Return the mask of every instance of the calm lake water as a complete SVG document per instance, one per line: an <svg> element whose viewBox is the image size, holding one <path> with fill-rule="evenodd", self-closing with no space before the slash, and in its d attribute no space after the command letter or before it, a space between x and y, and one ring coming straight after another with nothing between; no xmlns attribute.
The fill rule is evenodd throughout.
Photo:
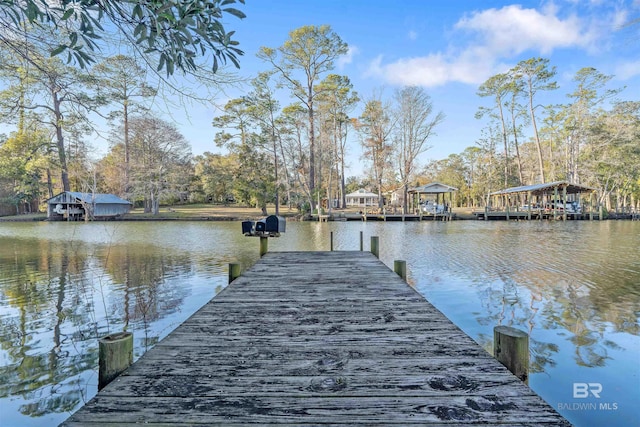
<svg viewBox="0 0 640 427"><path fill-rule="evenodd" d="M531 366L530 386L576 426L640 425L640 230L640 222L623 221L587 222L508 222L456 221L448 223L418 222L396 223L369 222L303 223L290 222L283 237L269 240L270 250L329 250L329 234L333 230L335 250L359 250L359 231L364 233L365 250L369 249L370 236L380 236L380 259L391 267L394 259L406 259L410 283L470 336L487 349L492 347L493 327L499 324L515 326L530 332ZM136 359L226 286L228 262L239 262L248 267L258 259L258 240L241 236L238 222L175 222L141 223L115 222L107 223L0 223L0 426L50 426L62 422L97 392L97 337L126 329L134 333Z"/></svg>

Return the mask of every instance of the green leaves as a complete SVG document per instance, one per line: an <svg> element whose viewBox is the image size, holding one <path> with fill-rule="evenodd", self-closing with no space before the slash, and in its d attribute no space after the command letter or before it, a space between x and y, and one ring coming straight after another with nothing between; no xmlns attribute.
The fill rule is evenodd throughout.
<svg viewBox="0 0 640 427"><path fill-rule="evenodd" d="M67 49L67 46L65 45L59 45L58 47L51 51L51 57L57 56L65 50Z"/></svg>
<svg viewBox="0 0 640 427"><path fill-rule="evenodd" d="M64 21L67 20L74 14L74 9L68 9L63 15L60 19Z"/></svg>
<svg viewBox="0 0 640 427"><path fill-rule="evenodd" d="M229 62L239 69L239 57L244 53L237 47L239 43L234 38L234 31L226 32L221 20L226 16L242 19L246 16L236 5L244 4L244 0L150 0L146 1L130 0L64 0L56 4L41 0L5 1L0 2L11 30L21 39L27 40L30 36L23 24L30 24L48 28L68 35L68 43L62 43L51 50L51 56L67 53L67 61L77 63L82 69L95 61L92 51L99 49L97 42L104 31L102 24L105 19L145 54L158 56L158 71L164 70L169 77L178 69L184 72L195 72L203 65L198 59L208 60L212 72L217 72L220 66Z"/></svg>
<svg viewBox="0 0 640 427"><path fill-rule="evenodd" d="M238 59L243 53L237 46L238 42L232 39L234 32L226 32L220 20L226 14L242 19L246 15L238 9L230 7L222 8L227 5L236 4L235 0L197 1L174 1L150 2L133 8L132 17L138 20L133 32L137 44L147 43L147 53L160 53L158 71L165 69L167 75L173 74L175 69L186 71L197 71L197 55L206 56L207 52L212 52L211 69L214 73L218 71L220 65L230 62L236 67L240 65ZM237 3L245 3L241 0Z"/></svg>

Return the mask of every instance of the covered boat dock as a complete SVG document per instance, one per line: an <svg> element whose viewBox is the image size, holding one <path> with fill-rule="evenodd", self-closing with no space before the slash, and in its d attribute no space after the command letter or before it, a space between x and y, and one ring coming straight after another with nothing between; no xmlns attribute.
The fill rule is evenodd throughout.
<svg viewBox="0 0 640 427"><path fill-rule="evenodd" d="M594 201L595 189L593 188L564 181L554 181L556 182L513 187L490 193L489 202L483 211L475 211L474 215L480 220L501 219L505 220L516 219L520 220L543 219L565 220L582 219L599 219L603 216L600 210L596 210Z"/></svg>
<svg viewBox="0 0 640 427"><path fill-rule="evenodd" d="M88 193L65 191L47 200L47 218L51 221L75 221L89 219L111 219L119 217L130 212L133 204L112 194L96 193Z"/></svg>
<svg viewBox="0 0 640 427"><path fill-rule="evenodd" d="M437 182L432 183L410 189L408 192L410 196L410 209L413 210L420 219L447 220L452 220L452 193L459 190L457 188ZM449 193L449 199L447 203L446 196Z"/></svg>

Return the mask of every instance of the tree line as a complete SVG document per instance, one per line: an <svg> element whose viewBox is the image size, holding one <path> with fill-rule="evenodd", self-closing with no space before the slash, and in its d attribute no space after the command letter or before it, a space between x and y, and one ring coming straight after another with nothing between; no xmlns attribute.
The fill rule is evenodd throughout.
<svg viewBox="0 0 640 427"><path fill-rule="evenodd" d="M620 90L608 88L611 78L590 67L578 71L566 105L540 105L545 93L558 90L555 67L545 58L532 58L488 79L478 89L480 107L476 116L486 124L482 132L463 152L421 166L419 157L430 148L430 140L444 119L423 87L398 87L389 97L381 89L362 97L354 88L348 76L333 73L337 59L347 53L348 45L328 26L304 26L293 31L280 47L262 47L258 54L266 67L249 82L245 95L229 100L211 123L212 144L225 148L225 154L206 153L193 157L189 143L173 124L155 115L148 107L158 90L149 81L150 68L139 57L118 55L100 60L82 70L48 54L47 47L26 41L20 53L6 48L0 76L5 88L0 94L2 122L15 124L16 131L0 138L0 199L18 213L37 208L38 203L62 190L115 193L157 214L160 203L240 201L266 210L268 204L285 205L311 211L320 203L329 208L346 206L345 194L364 186L384 197L395 191L406 209L408 188L436 180L459 188L455 201L458 206L480 206L487 203L489 193L505 187L560 180L596 187L601 202L610 206L638 206L640 191L639 102L617 100ZM100 116L109 122L109 152L99 160L92 159L87 141L94 129L91 119ZM350 141L358 141L366 175L352 178L345 175ZM290 95L291 104L279 105L283 94Z"/></svg>
<svg viewBox="0 0 640 427"><path fill-rule="evenodd" d="M540 100L543 94L560 89L556 80L557 70L546 58L532 58L520 62L508 71L490 77L478 89L478 94L487 104L479 108L476 117L487 122L482 135L476 142L461 153L430 163L423 172L423 178L427 180L442 180L461 189L456 196L458 204L476 206L484 204L490 193L501 188L547 182L564 181L596 188L599 203L610 209L638 209L640 202L640 102L619 99L624 88L609 88L613 76L606 75L591 67L579 69L572 80L573 87L566 95L567 103L543 105Z"/></svg>

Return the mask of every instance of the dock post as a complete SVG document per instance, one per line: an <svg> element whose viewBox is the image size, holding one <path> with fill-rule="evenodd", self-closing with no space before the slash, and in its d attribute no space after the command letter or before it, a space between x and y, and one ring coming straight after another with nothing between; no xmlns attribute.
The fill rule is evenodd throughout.
<svg viewBox="0 0 640 427"><path fill-rule="evenodd" d="M402 260L394 260L394 272L397 274L406 282L407 278L406 263L406 261Z"/></svg>
<svg viewBox="0 0 640 427"><path fill-rule="evenodd" d="M133 362L133 334L130 332L120 332L105 336L99 340L99 367L98 390L102 389L129 367Z"/></svg>
<svg viewBox="0 0 640 427"><path fill-rule="evenodd" d="M229 276L228 281L229 284L241 275L241 265L238 263L229 263L229 267L228 276Z"/></svg>
<svg viewBox="0 0 640 427"><path fill-rule="evenodd" d="M563 211L562 220L565 221L567 220L567 208L566 210L567 202L567 188L565 185L563 188L563 195L562 193L563 201Z"/></svg>
<svg viewBox="0 0 640 427"><path fill-rule="evenodd" d="M372 253L377 257L375 258L379 258L379 237L377 236L371 236L371 253Z"/></svg>
<svg viewBox="0 0 640 427"><path fill-rule="evenodd" d="M360 231L360 251L363 251L364 250L363 243L363 231Z"/></svg>
<svg viewBox="0 0 640 427"><path fill-rule="evenodd" d="M529 355L529 337L527 333L515 328L503 325L494 327L494 357L522 381L528 385Z"/></svg>
<svg viewBox="0 0 640 427"><path fill-rule="evenodd" d="M505 197L506 201L506 206L505 204L506 212L506 220L509 221L510 219L510 200L509 196L507 196Z"/></svg>
<svg viewBox="0 0 640 427"><path fill-rule="evenodd" d="M333 231L331 231L330 234L330 251L332 251L334 250L334 246Z"/></svg>
<svg viewBox="0 0 640 427"><path fill-rule="evenodd" d="M264 256L268 251L268 237L266 236L260 236L260 257Z"/></svg>

